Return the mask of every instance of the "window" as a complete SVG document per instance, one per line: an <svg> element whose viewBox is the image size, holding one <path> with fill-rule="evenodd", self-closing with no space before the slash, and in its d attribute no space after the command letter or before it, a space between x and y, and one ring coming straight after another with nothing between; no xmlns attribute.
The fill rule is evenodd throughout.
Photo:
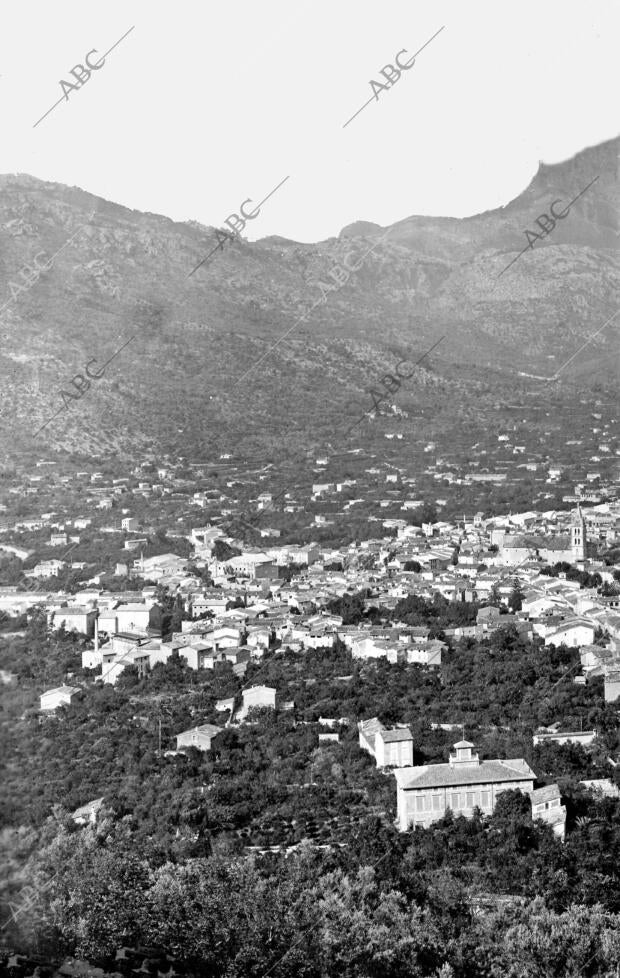
<svg viewBox="0 0 620 978"><path fill-rule="evenodd" d="M481 791L481 808L488 808L490 805L490 791Z"/></svg>
<svg viewBox="0 0 620 978"><path fill-rule="evenodd" d="M416 811L421 813L424 809L424 798L420 795L416 797Z"/></svg>
<svg viewBox="0 0 620 978"><path fill-rule="evenodd" d="M440 811L443 807L443 799L441 795L437 794L433 796L433 811Z"/></svg>
<svg viewBox="0 0 620 978"><path fill-rule="evenodd" d="M457 793L452 793L450 797L450 806L453 811L457 811L460 806L460 795Z"/></svg>
<svg viewBox="0 0 620 978"><path fill-rule="evenodd" d="M425 798L425 809L426 811L430 811L432 806L432 801L430 793L428 793Z"/></svg>
<svg viewBox="0 0 620 978"><path fill-rule="evenodd" d="M466 799L466 807L469 808L473 808L474 806L474 792L467 792Z"/></svg>

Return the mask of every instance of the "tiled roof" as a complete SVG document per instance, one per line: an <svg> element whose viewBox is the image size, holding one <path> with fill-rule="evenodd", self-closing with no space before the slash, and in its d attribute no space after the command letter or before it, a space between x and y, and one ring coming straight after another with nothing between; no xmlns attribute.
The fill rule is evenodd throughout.
<svg viewBox="0 0 620 978"><path fill-rule="evenodd" d="M42 695L46 696L52 694L71 694L76 693L80 691L80 687L74 687L62 684L61 686L45 691Z"/></svg>
<svg viewBox="0 0 620 978"><path fill-rule="evenodd" d="M418 768L401 768L394 772L398 785L405 790L500 782L535 780L535 774L522 759L511 759L503 761L497 760L482 761L479 765L468 767L459 765L441 764L426 766Z"/></svg>
<svg viewBox="0 0 620 978"><path fill-rule="evenodd" d="M560 790L557 784L552 784L532 791L530 797L532 806L553 800L560 797Z"/></svg>
<svg viewBox="0 0 620 978"><path fill-rule="evenodd" d="M221 732L223 728L219 726L211 724L204 724L181 732L176 736L182 736L195 733L200 735L212 737Z"/></svg>
<svg viewBox="0 0 620 978"><path fill-rule="evenodd" d="M392 730L381 730L381 736L384 742L388 743L406 741L412 741L413 737L409 729L396 729Z"/></svg>

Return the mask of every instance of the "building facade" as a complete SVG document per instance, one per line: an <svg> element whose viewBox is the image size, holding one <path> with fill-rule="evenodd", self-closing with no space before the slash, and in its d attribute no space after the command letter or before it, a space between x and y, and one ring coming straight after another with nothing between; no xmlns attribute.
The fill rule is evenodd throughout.
<svg viewBox="0 0 620 978"><path fill-rule="evenodd" d="M473 744L466 741L460 741L454 745L455 753L450 755L448 764L440 764L401 768L394 771L397 787L397 823L401 832L418 825L425 827L444 817L449 808L456 815L471 817L475 808L487 815L493 812L497 798L502 791L516 789L528 793L532 791L536 776L523 759L494 760L480 761L478 755L472 755Z"/></svg>
<svg viewBox="0 0 620 978"><path fill-rule="evenodd" d="M390 767L409 768L413 765L413 737L408 727L399 727L391 730L384 727L376 717L358 723L359 747L374 756L378 768Z"/></svg>

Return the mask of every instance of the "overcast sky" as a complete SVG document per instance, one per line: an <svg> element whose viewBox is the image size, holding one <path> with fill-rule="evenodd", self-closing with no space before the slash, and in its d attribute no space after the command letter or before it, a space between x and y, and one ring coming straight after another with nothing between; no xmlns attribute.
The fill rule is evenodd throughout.
<svg viewBox="0 0 620 978"><path fill-rule="evenodd" d="M289 177L242 232L251 240L275 233L304 242L325 239L358 219L386 225L414 214L465 216L499 206L521 193L542 161L553 164L618 134L617 93L619 89L618 48L620 8L616 0L383 0L165 0L109 0L95 5L72 0L5 2L0 47L1 173L21 172L81 188L132 208L217 227L248 198L256 202ZM72 91L36 128L34 124L63 94L59 81L75 82L69 71L96 48L91 63L134 27L81 88ZM385 82L379 71L399 55L402 64L443 27L392 87L383 91L344 129L343 124L373 95L369 81Z"/></svg>

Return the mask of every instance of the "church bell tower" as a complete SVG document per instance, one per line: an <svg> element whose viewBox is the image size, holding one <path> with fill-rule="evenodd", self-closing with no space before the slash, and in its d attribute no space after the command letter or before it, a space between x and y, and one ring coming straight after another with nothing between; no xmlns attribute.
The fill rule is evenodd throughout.
<svg viewBox="0 0 620 978"><path fill-rule="evenodd" d="M586 522L579 504L577 510L573 515L570 528L571 547L572 557L575 562L579 562L585 560L587 551Z"/></svg>

